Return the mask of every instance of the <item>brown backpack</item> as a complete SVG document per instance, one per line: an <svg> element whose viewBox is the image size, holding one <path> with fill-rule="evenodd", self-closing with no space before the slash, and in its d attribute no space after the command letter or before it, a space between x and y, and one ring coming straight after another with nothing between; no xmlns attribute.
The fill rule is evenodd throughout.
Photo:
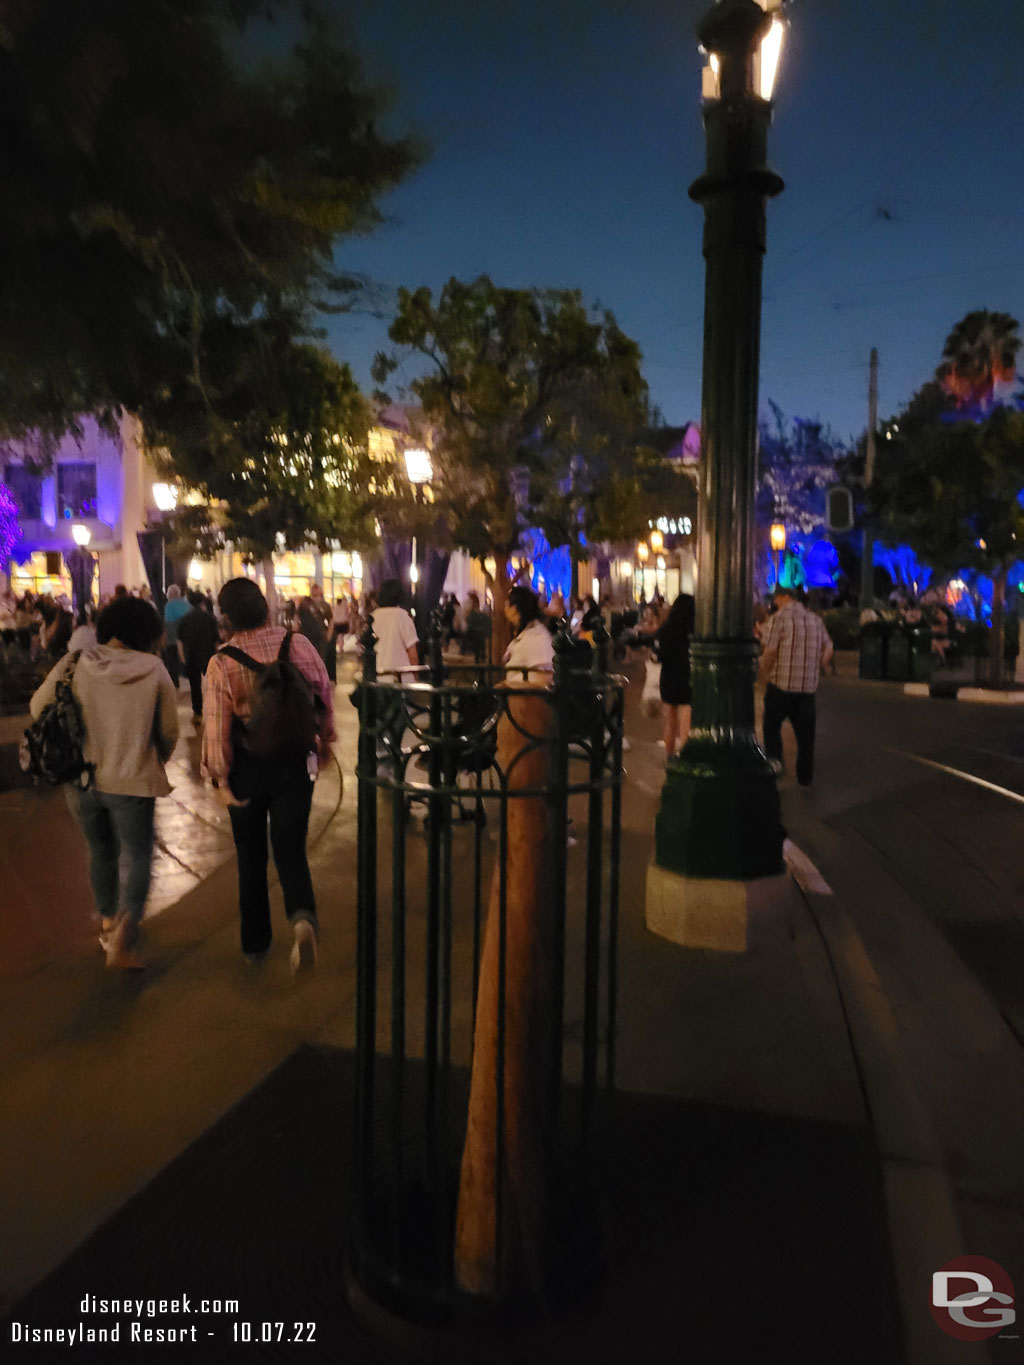
<svg viewBox="0 0 1024 1365"><path fill-rule="evenodd" d="M251 717L246 723L237 722L235 741L259 758L280 760L305 756L316 748L319 716L323 703L305 676L289 659L291 633L285 633L276 660L268 664L261 663L236 647L226 645L222 651L257 674Z"/></svg>

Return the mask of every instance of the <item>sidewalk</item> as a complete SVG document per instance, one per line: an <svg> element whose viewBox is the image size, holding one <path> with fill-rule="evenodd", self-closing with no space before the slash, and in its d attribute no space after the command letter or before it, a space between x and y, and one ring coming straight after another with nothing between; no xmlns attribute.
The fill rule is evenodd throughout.
<svg viewBox="0 0 1024 1365"><path fill-rule="evenodd" d="M609 1268L600 1292L547 1325L435 1345L437 1358L454 1361L675 1361L682 1352L702 1362L943 1362L964 1350L931 1324L925 1295L930 1271L963 1250L932 1129L906 1075L888 1000L838 895L793 890L790 936L737 956L681 949L646 933L642 892L664 762L656 722L639 715L635 686L628 710L619 972L618 1092L598 1128L595 1173L607 1203ZM245 1322L317 1321L314 1359L388 1362L406 1357L374 1337L346 1304L342 1283L350 1146L354 1027L355 717L341 685L338 698L343 803L336 782L318 783L318 825L311 856L324 927L320 972L297 985L290 979L283 942L260 975L247 970L238 953L233 864L199 792L185 781L161 827L179 898L148 924L151 968L136 980L105 975L98 951L83 940L3 984L0 996L0 1209L0 1312L34 1327L110 1325L80 1312L82 1296L237 1299ZM82 874L69 839L53 833L53 803L24 815L17 849L38 860L49 841L58 847L69 914L82 899ZM223 1360L233 1318L202 1317L190 1360ZM794 825L784 796L792 836L820 859L829 849L829 827L807 807ZM32 874L18 853L24 909L31 903ZM82 1347L86 1359L113 1360L117 1347Z"/></svg>

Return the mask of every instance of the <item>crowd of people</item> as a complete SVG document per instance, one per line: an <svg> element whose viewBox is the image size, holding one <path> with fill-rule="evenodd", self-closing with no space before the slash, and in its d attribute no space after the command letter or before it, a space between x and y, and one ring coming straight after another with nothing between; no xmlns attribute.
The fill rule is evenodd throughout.
<svg viewBox="0 0 1024 1365"><path fill-rule="evenodd" d="M266 868L272 852L283 891L295 972L316 965L319 925L305 846L314 780L330 757L338 650L372 618L378 672L401 675L420 662L420 636L397 579L386 580L359 600L345 595L330 603L319 586L284 606L276 623L257 583L238 577L223 585L215 609L211 595L170 585L162 617L147 594L120 587L95 611L86 607L74 621L67 600L6 596L0 603L0 631L6 644L25 651L46 674L31 698L30 713L37 719L56 698L61 679L68 683L84 721L83 781L65 783L66 800L85 840L100 940L110 967L132 971L143 967L141 928L152 862L155 799L171 791L164 768L178 738L178 688L187 677L194 725L202 730L200 771L228 812L237 855L241 951L256 966L271 949L272 932ZM671 761L688 739L691 710L690 643L696 627L693 596L617 606L610 597L543 598L527 586L511 586L504 608L510 641L502 659L510 680L544 687L553 673L555 636L564 627L587 659L596 632L605 627L618 659L649 658L657 671L666 758ZM782 767L781 722L790 719L797 741L797 781L806 786L814 776L814 691L833 648L822 623L791 591L777 590L771 610L759 624L765 686L764 745L773 766ZM478 661L490 661L493 618L472 592L463 605L450 593L439 604L444 645Z"/></svg>

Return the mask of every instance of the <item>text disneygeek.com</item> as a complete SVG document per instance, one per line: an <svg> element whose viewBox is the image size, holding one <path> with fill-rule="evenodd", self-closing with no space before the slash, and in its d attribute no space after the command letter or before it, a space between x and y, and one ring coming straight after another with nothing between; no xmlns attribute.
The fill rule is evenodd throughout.
<svg viewBox="0 0 1024 1365"><path fill-rule="evenodd" d="M53 1326L17 1321L10 1322L10 1343L14 1346L57 1344L69 1347L101 1343L120 1344L197 1344L212 1337L228 1344L285 1343L304 1345L316 1343L316 1323L305 1321L257 1321L242 1317L239 1300L208 1298L193 1300L187 1295L164 1299L107 1299L87 1294L79 1303L80 1320L74 1325Z"/></svg>

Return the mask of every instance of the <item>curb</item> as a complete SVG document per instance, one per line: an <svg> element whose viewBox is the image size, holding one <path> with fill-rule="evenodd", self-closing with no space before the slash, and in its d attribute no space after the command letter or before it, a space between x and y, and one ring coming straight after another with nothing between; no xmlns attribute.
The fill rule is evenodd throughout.
<svg viewBox="0 0 1024 1365"><path fill-rule="evenodd" d="M798 887L825 946L846 1019L870 1127L874 1133L882 1172L886 1213L907 1365L951 1365L963 1359L962 1346L936 1329L928 1309L928 1288L933 1270L962 1252L963 1241L947 1169L930 1115L903 1060L898 1027L882 985L862 941L839 898Z"/></svg>
<svg viewBox="0 0 1024 1365"><path fill-rule="evenodd" d="M909 682L904 684L903 694L909 696L979 703L994 705L1024 705L1024 689L1011 691L998 691L972 686L966 686L951 682L934 681L930 683L919 683Z"/></svg>

